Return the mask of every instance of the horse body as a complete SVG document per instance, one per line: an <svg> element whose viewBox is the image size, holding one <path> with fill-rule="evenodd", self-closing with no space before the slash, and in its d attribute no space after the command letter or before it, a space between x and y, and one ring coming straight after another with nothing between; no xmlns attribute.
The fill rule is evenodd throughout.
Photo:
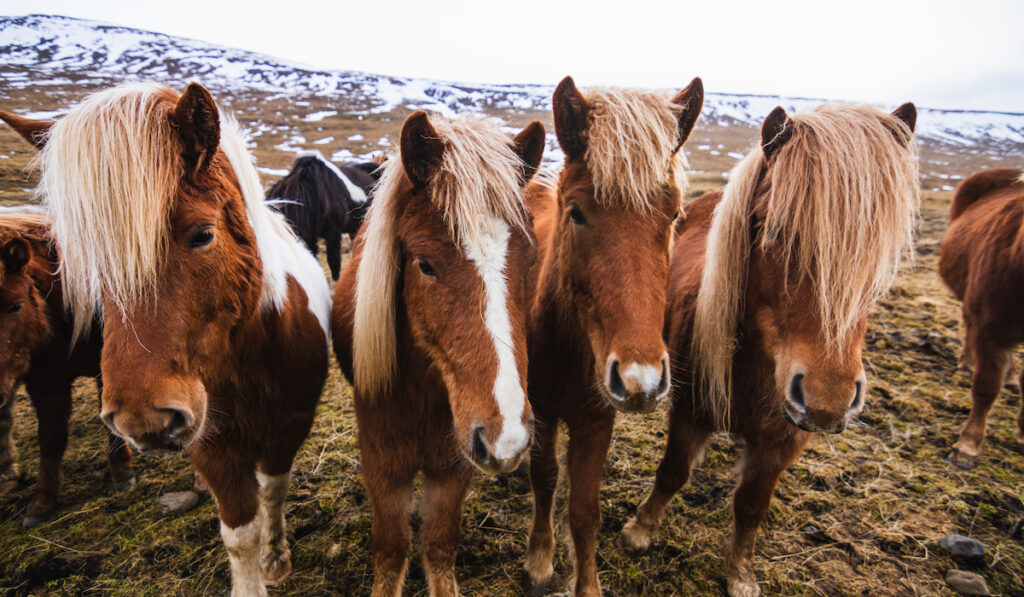
<svg viewBox="0 0 1024 597"><path fill-rule="evenodd" d="M64 308L60 279L53 274L57 267L57 255L49 240L48 221L42 213L16 209L0 211L0 257L4 263L0 286L0 439L0 490L7 491L16 483L18 475L17 451L11 435L14 394L20 384L24 383L38 420L40 455L40 469L36 487L22 526L28 528L44 520L55 508L62 479L61 462L67 442L71 403L71 385L80 376L96 377L99 384L101 337L100 325L96 322L87 338L71 345L73 325ZM119 437L110 433L108 456L115 488L123 489L135 484L129 449Z"/></svg>
<svg viewBox="0 0 1024 597"><path fill-rule="evenodd" d="M625 549L645 550L672 497L687 480L713 432L729 430L747 441L738 485L734 498L734 533L726 557L730 595L756 595L760 593L751 563L756 530L766 513L779 476L800 455L816 431L839 432L862 410L866 388L861 356L868 307L889 286L901 253L909 249L917 206L917 166L911 138L916 112L908 103L891 116L863 107L823 107L790 119L780 107L768 117L762 130L762 143L735 169L724 193L708 193L691 203L673 252L666 327L674 368L673 398L666 449L651 493L619 536Z"/></svg>
<svg viewBox="0 0 1024 597"><path fill-rule="evenodd" d="M530 465L534 499L534 515L524 570L529 584L541 590L553 577L552 505L558 474L556 446L558 420L564 420L569 428L570 527L575 553L575 595L596 595L600 592L596 564L596 537L600 514L599 489L616 412L650 411L669 390L669 366L662 335L673 221L680 211L682 162L677 152L691 131L702 106L703 90L699 78L674 98L629 90L580 93L567 77L556 90L553 99L556 132L567 159L555 185L531 184L527 196L539 243L538 263L531 275L531 298L528 335L530 400L535 414L535 436ZM628 243L619 243L627 230Z"/></svg>
<svg viewBox="0 0 1024 597"><path fill-rule="evenodd" d="M431 122L423 112L415 112L403 125L400 155L386 169L367 222L354 242L353 256L335 287L332 321L335 352L343 372L353 383L362 469L373 510L374 595L401 595L411 537L408 520L414 477L424 472L422 549L431 595L457 595L454 563L459 540L462 508L474 467L492 473L514 469L529 445L530 408L525 395L526 277L535 249L520 191L540 163L544 142L544 128L535 121L511 141L490 126L474 121Z"/></svg>
<svg viewBox="0 0 1024 597"><path fill-rule="evenodd" d="M236 595L264 595L265 585L281 583L292 569L282 513L293 458L310 429L327 371L330 293L318 264L291 234L283 220L266 205L255 168L233 120L222 119L210 94L194 83L181 95L161 85L128 85L93 94L52 127L41 154L40 193L53 215L53 235L61 252L60 274L79 335L101 305L105 314L101 368L104 381L101 418L110 429L138 448L185 449L216 497ZM22 127L23 137L35 138L31 128Z"/></svg>
<svg viewBox="0 0 1024 597"><path fill-rule="evenodd" d="M289 174L273 185L266 195L270 200L280 200L279 208L295 232L304 242L314 257L318 252L318 238L325 239L328 264L334 279L338 278L341 268L341 235L347 233L354 236L359 229L369 205L371 192L376 180L373 174L379 166L373 164L335 165L317 151L304 154L296 159Z"/></svg>
<svg viewBox="0 0 1024 597"><path fill-rule="evenodd" d="M972 406L968 419L949 459L960 468L971 468L976 461L985 433L987 415L1003 384L1004 377L1011 365L1013 348L1024 342L1024 320L1020 316L1020 298L1024 289L1024 198L1024 171L1007 168L998 168L975 173L960 184L951 206L949 227L942 242L939 263L939 275L961 303L965 335L963 362L973 367ZM1024 444L1024 405L1017 420L1017 442Z"/></svg>

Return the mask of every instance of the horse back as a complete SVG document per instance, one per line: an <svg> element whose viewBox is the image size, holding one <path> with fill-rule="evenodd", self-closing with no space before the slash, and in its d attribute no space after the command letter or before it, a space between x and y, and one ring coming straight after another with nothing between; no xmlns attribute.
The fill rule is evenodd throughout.
<svg viewBox="0 0 1024 597"><path fill-rule="evenodd" d="M686 206L685 214L677 225L670 266L668 296L665 324L669 347L674 360L688 359L692 334L692 327L697 297L704 265L708 235L714 210L722 198L721 191L704 193Z"/></svg>
<svg viewBox="0 0 1024 597"><path fill-rule="evenodd" d="M558 207L557 190L546 184L531 181L523 190L523 195L533 226L537 244L537 259L535 265L529 269L528 286L532 295L530 299L531 304L540 291L537 286L543 278L542 271L553 266L550 256L554 249L559 214Z"/></svg>
<svg viewBox="0 0 1024 597"><path fill-rule="evenodd" d="M950 210L949 221L953 222L978 200L1004 192L1013 192L1018 193L1024 190L1024 171L1012 168L994 168L978 172L970 176L961 183L957 189Z"/></svg>
<svg viewBox="0 0 1024 597"><path fill-rule="evenodd" d="M342 272L333 290L331 321L332 341L336 357L344 375L349 380L354 380L353 371L352 348L355 308L357 274L361 259L364 241L364 236L361 230L353 241L351 259Z"/></svg>

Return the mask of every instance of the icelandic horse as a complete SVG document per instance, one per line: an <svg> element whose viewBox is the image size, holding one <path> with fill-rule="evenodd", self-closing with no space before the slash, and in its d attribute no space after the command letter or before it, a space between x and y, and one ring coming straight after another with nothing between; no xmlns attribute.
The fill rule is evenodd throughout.
<svg viewBox="0 0 1024 597"><path fill-rule="evenodd" d="M12 412L16 390L23 382L36 413L40 456L39 476L21 528L30 528L45 520L55 509L62 482L61 462L67 445L72 404L72 383L79 376L94 377L100 385L101 326L97 318L87 338L71 346L73 324L64 307L61 280L54 274L58 266L57 252L49 237L49 220L41 209L22 206L0 210L0 494L12 490L19 477L18 453L12 437L13 421ZM123 490L135 485L130 451L124 441L108 431L108 457L114 490ZM13 115L0 111L0 119L7 121L18 119Z"/></svg>
<svg viewBox="0 0 1024 597"><path fill-rule="evenodd" d="M770 113L761 128L761 142L733 169L724 192L706 193L690 204L673 251L666 330L672 357L674 383L667 442L652 491L620 533L620 545L631 552L646 549L672 497L687 480L713 432L725 431L742 436L747 443L733 500L734 530L726 559L730 596L751 596L760 594L751 560L757 528L766 513L779 476L802 453L816 431L838 433L864 408L866 380L861 357L869 308L891 285L902 257L910 252L919 204L917 158L913 135L917 110L907 102L890 115L871 107L829 104L789 117L780 106Z"/></svg>
<svg viewBox="0 0 1024 597"><path fill-rule="evenodd" d="M946 285L962 303L962 315L965 331L963 362L973 366L972 405L968 419L949 458L954 465L966 469L972 468L977 460L985 433L987 415L1002 387L1004 378L1011 367L1013 349L1024 341L1024 320L1021 316L1021 290L1024 286L1024 171L1007 168L994 168L975 173L960 184L951 205L948 229L942 241L939 262L939 274ZM1024 446L1024 400L1017 421L1016 441ZM1024 370L1020 379L1024 389Z"/></svg>
<svg viewBox="0 0 1024 597"><path fill-rule="evenodd" d="M48 127L38 159L42 174L38 192L52 216L52 235L58 247L65 302L74 316L73 341L79 339L101 308L104 317L101 371L103 379L101 419L110 430L138 449L184 449L215 495L232 574L233 596L266 595L265 584L278 585L291 571L283 508L294 456L309 432L327 372L330 290L319 264L292 234L281 216L266 205L258 174L237 125L229 115L221 115L209 91L194 82L181 94L158 84L128 84L92 94L56 123L33 121L14 127L31 140Z"/></svg>
<svg viewBox="0 0 1024 597"><path fill-rule="evenodd" d="M673 225L680 214L686 163L680 150L698 118L703 102L703 82L698 78L673 98L657 93L616 89L578 91L571 77L566 77L553 92L554 125L565 160L557 181L532 182L526 193L538 240L538 264L532 271L529 323L529 395L535 418L535 435L529 463L534 500L533 519L524 569L524 581L534 593L543 592L553 576L552 500L558 477L556 446L559 419L568 425L569 525L575 553L574 593L579 596L600 595L596 563L596 544L600 513L600 482L617 412L651 412L670 389L669 357L662 337Z"/></svg>
<svg viewBox="0 0 1024 597"><path fill-rule="evenodd" d="M410 506L414 477L424 472L421 539L430 595L458 595L455 567L463 505L475 467L492 474L514 469L528 449L532 416L526 394L527 273L536 256L535 242L521 192L541 161L545 140L544 127L535 120L511 140L487 122L475 119L431 120L421 110L409 115L401 130L400 154L389 160L364 226L355 240L352 257L335 287L332 317L333 342L339 365L353 386L362 472L372 507L373 596L400 596L408 563Z"/></svg>
<svg viewBox="0 0 1024 597"><path fill-rule="evenodd" d="M266 194L268 199L275 202L277 207L294 231L315 257L318 253L318 238L325 238L326 256L333 280L337 280L341 270L342 235L347 233L353 238L361 226L370 201L372 190L377 180L371 172L379 168L378 164L369 163L337 166L318 151L306 152L295 159L288 174L272 186Z"/></svg>

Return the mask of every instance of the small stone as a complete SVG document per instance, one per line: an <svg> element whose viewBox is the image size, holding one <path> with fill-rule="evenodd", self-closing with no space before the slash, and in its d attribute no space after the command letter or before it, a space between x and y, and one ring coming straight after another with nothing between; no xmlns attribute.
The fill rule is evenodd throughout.
<svg viewBox="0 0 1024 597"><path fill-rule="evenodd" d="M974 539L957 534L950 534L940 540L940 546L952 556L969 560L979 560L983 558L986 549L984 544Z"/></svg>
<svg viewBox="0 0 1024 597"><path fill-rule="evenodd" d="M956 569L951 569L946 576L946 581L948 585L962 595L977 596L985 596L990 595L990 591L984 578L975 573Z"/></svg>
<svg viewBox="0 0 1024 597"><path fill-rule="evenodd" d="M195 507L199 502L199 498L198 494L192 491L183 491L181 492L173 492L162 495L158 500L161 513L164 516L181 513L188 511Z"/></svg>

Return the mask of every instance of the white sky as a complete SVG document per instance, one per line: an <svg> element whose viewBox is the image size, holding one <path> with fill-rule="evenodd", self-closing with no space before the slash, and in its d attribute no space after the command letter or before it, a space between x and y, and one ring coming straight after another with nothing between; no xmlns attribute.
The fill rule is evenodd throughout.
<svg viewBox="0 0 1024 597"><path fill-rule="evenodd" d="M679 89L700 74L708 92L763 93L896 104L912 100L922 106L1024 112L1024 2L1017 0L887 0L800 1L678 0L517 0L498 3L485 0L336 0L329 2L249 0L242 1L0 0L0 15L43 13L89 18L252 50L317 66L470 82L554 84L568 73L581 85L609 84Z"/></svg>

